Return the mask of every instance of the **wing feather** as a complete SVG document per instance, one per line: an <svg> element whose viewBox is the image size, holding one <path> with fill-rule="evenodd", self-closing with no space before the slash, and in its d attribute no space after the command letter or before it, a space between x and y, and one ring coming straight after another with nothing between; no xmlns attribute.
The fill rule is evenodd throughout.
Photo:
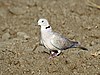
<svg viewBox="0 0 100 75"><path fill-rule="evenodd" d="M72 43L71 41L61 35L57 33L53 33L52 37L50 41L53 46L57 48L57 49L64 50L70 47Z"/></svg>

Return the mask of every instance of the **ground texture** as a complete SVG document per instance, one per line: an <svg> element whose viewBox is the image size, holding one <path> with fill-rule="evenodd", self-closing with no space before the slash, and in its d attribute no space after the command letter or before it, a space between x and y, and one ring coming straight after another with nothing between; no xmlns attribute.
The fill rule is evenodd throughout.
<svg viewBox="0 0 100 75"><path fill-rule="evenodd" d="M91 2L88 0L0 0L0 75L100 75L100 5L100 0L91 0ZM37 42L39 42L40 32L40 27L37 26L37 20L40 18L44 18L48 19L54 31L58 32L62 34L68 38L72 40L76 40L80 42L84 47L88 48L89 51L85 51L78 49L69 49L65 51L63 51L63 53L57 57L52 59L48 59L50 54L45 53L50 51L39 45L34 51L34 48Z"/></svg>

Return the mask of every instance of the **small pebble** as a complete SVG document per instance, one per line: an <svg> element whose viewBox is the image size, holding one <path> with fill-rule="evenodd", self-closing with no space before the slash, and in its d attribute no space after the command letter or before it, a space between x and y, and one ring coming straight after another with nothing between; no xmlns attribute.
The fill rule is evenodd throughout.
<svg viewBox="0 0 100 75"><path fill-rule="evenodd" d="M9 10L12 14L19 15L25 14L27 10L28 7L24 6L26 7L20 7L16 6L18 7L10 7Z"/></svg>
<svg viewBox="0 0 100 75"><path fill-rule="evenodd" d="M100 51L96 52L90 54L95 57L99 55L100 55Z"/></svg>
<svg viewBox="0 0 100 75"><path fill-rule="evenodd" d="M8 13L8 11L6 9L2 8L0 8L0 17L6 18Z"/></svg>
<svg viewBox="0 0 100 75"><path fill-rule="evenodd" d="M5 41L11 38L10 34L8 33L4 33L2 36L2 40Z"/></svg>
<svg viewBox="0 0 100 75"><path fill-rule="evenodd" d="M23 39L28 40L30 37L24 32L17 32L17 36L21 38L25 38Z"/></svg>

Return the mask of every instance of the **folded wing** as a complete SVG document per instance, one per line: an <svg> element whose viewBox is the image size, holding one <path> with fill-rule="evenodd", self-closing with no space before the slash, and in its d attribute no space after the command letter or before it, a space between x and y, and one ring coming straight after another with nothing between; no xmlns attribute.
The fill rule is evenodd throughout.
<svg viewBox="0 0 100 75"><path fill-rule="evenodd" d="M53 33L52 38L50 40L51 44L55 47L60 50L64 50L71 47L73 44L73 42L64 37L57 33Z"/></svg>

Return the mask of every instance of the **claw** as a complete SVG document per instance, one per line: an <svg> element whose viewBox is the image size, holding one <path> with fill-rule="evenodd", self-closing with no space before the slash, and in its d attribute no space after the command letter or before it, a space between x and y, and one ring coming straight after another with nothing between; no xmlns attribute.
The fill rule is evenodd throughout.
<svg viewBox="0 0 100 75"><path fill-rule="evenodd" d="M53 52L51 52L49 59L51 59L59 55L56 54L58 53Z"/></svg>
<svg viewBox="0 0 100 75"><path fill-rule="evenodd" d="M49 52L51 53L49 59L53 58L59 55L61 52L60 50L56 51L58 50L53 50Z"/></svg>

